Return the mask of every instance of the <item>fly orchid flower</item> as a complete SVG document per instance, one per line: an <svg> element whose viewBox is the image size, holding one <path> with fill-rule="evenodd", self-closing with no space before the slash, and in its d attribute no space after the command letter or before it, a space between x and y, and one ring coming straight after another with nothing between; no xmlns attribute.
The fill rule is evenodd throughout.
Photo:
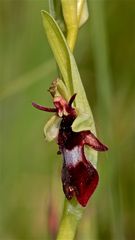
<svg viewBox="0 0 135 240"><path fill-rule="evenodd" d="M89 199L93 193L96 188L97 184L98 184L99 176L97 171L90 161L87 160L84 151L84 145L87 145L97 151L104 151L108 150L107 146L103 145L90 130L75 132L72 129L72 125L74 121L77 117L77 111L72 105L75 99L76 95L75 93L70 99L68 103L62 96L54 97L54 104L55 108L49 108L33 103L31 104L36 108L48 112L54 112L56 117L59 121L57 134L55 134L57 142L59 149L58 153L63 154L63 164L61 176L63 186L63 190L67 199L70 200L75 196L78 202L84 207L85 207Z"/></svg>

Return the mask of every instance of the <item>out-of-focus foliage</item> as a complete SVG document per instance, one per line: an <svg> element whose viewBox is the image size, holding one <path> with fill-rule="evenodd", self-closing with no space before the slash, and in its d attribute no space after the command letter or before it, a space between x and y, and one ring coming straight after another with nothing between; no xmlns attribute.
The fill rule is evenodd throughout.
<svg viewBox="0 0 135 240"><path fill-rule="evenodd" d="M47 0L41 0L12 1L3 0L0 3L0 240L32 240L51 239L50 230L54 236L60 219L63 203L64 195L61 187L60 174L62 161L60 156L56 155L57 149L56 143L48 143L44 141L43 132L44 125L50 114L37 111L30 106L33 100L52 107L51 97L47 91L51 82L56 76L56 69L52 54L44 34L40 14L41 9L48 9ZM135 239L135 193L134 189L135 183L135 163L134 159L135 151L134 141L135 137L135 25L135 1L118 1L89 1L90 19L80 31L75 54L90 104L94 113L98 134L109 146L109 152L105 154L100 154L98 164L100 179L99 187L92 198L78 230L77 239L92 240L112 240ZM51 219L55 220L53 225Z"/></svg>

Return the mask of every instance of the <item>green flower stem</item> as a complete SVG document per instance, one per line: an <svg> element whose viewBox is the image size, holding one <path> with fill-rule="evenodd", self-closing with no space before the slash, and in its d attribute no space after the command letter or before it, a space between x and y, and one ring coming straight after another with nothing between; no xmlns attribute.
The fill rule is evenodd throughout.
<svg viewBox="0 0 135 240"><path fill-rule="evenodd" d="M82 217L82 216L84 209L84 208L79 205L76 200L76 199L69 201L65 198L63 213L57 237L57 240L64 240L68 239L69 240L73 240L76 234L77 227L79 222ZM76 1L72 0L72 6L69 10L70 3L66 0L62 0L63 7L64 17L67 27L68 32L67 33L67 39L66 39L71 52L73 52L75 45L77 37L78 31L78 20L80 20L80 18L82 10L83 4L83 0L79 10L78 19L77 16L77 8Z"/></svg>
<svg viewBox="0 0 135 240"><path fill-rule="evenodd" d="M77 31L78 31L76 27L73 27L74 29L73 33L71 28L69 31L67 37L67 41L69 48L73 51L76 41L77 37Z"/></svg>
<svg viewBox="0 0 135 240"><path fill-rule="evenodd" d="M60 226L57 237L57 240L70 240L74 239L76 232L77 227L80 220L82 216L82 214L84 210L76 201L75 199L74 199L70 201L69 202L66 198L65 200L63 214Z"/></svg>
<svg viewBox="0 0 135 240"><path fill-rule="evenodd" d="M78 30L78 26L77 11L77 1L75 0L61 0L63 13L64 18L67 29L67 42L69 47L72 52L73 52L73 48L74 49L77 37Z"/></svg>
<svg viewBox="0 0 135 240"><path fill-rule="evenodd" d="M63 13L64 18L67 29L67 42L69 47L71 51L72 53L73 51L76 43L78 32L79 27L86 21L88 17L87 6L85 0L61 0Z"/></svg>
<svg viewBox="0 0 135 240"><path fill-rule="evenodd" d="M78 23L80 23L80 21L82 14L84 4L84 0L80 0L78 4L79 4L79 6L77 10L77 13Z"/></svg>

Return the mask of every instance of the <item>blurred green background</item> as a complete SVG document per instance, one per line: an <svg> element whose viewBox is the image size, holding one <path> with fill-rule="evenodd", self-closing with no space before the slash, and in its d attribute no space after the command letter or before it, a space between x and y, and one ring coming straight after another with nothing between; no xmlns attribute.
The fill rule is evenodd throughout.
<svg viewBox="0 0 135 240"><path fill-rule="evenodd" d="M64 195L61 188L60 172L62 163L61 156L57 156L57 147L55 143L45 143L43 135L43 126L51 114L44 113L33 109L30 102L35 101L48 106L52 106L51 98L47 90L57 74L56 66L53 57L43 30L40 14L41 9L48 9L48 0L0 0L0 7L0 240L34 240L53 239L59 223L63 206ZM98 135L109 147L109 153L99 154L98 168L100 176L100 183L89 203L78 229L76 239L93 240L135 240L135 143L135 26L135 1L109 0L111 1L89 1L90 18L86 25L80 30L77 45L75 51L75 55L96 123Z"/></svg>

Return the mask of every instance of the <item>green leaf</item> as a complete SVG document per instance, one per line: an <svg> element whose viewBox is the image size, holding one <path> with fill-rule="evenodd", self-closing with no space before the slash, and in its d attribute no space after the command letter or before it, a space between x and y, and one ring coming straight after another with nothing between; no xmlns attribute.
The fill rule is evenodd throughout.
<svg viewBox="0 0 135 240"><path fill-rule="evenodd" d="M91 125L91 130L95 135L95 128L93 116L88 102L84 88L82 83L78 69L74 58L72 54L70 53L71 70L71 73L72 77L74 93L77 93L76 100L75 98L75 103L78 110L79 108L80 112L83 112L90 116L89 117L88 120L90 122L86 124L90 127ZM83 119L82 120L83 122Z"/></svg>
<svg viewBox="0 0 135 240"><path fill-rule="evenodd" d="M42 11L43 23L47 36L49 42L53 52L58 65L62 75L65 83L71 95L74 93L77 93L76 100L75 99L76 107L85 113L89 114L89 120L91 128L91 129L95 134L95 130L94 123L92 113L89 106L85 92L76 63L74 57L69 48L67 44L64 36L55 20L45 11Z"/></svg>
<svg viewBox="0 0 135 240"><path fill-rule="evenodd" d="M88 117L87 119L79 116L77 116L81 119L76 119L76 121L73 125L72 129L76 131L79 131L80 127L76 127L80 125L82 130L86 130L86 125L89 126L87 130L91 130L96 136L96 133L95 126L92 113L89 105L83 85L80 76L74 57L70 50L68 46L65 38L58 25L54 19L45 11L42 11L43 23L47 37L55 57L57 63L61 72L64 81L66 86L69 91L70 95L73 95L73 93L77 93L77 95L75 101L76 108L81 112L85 113ZM89 148L87 155L90 160L94 153L94 160L96 165L97 157L97 152Z"/></svg>
<svg viewBox="0 0 135 240"><path fill-rule="evenodd" d="M68 55L67 47L66 45L66 41L58 25L54 19L45 11L41 11L42 16L43 20L43 25L45 29L46 34L50 45L59 68L62 75L65 83L69 90L71 96L73 92L72 85L72 79L71 72L70 61Z"/></svg>

